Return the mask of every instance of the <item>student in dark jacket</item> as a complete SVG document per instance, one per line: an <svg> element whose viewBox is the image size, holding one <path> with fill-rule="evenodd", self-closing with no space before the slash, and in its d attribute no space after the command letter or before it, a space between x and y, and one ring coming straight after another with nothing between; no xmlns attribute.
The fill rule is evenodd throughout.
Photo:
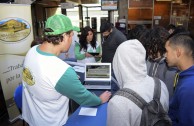
<svg viewBox="0 0 194 126"><path fill-rule="evenodd" d="M127 40L126 36L120 31L114 27L112 23L108 22L105 22L101 24L100 31L101 32L103 37L102 46L102 58L101 62L112 63L113 58L117 48L121 43Z"/></svg>

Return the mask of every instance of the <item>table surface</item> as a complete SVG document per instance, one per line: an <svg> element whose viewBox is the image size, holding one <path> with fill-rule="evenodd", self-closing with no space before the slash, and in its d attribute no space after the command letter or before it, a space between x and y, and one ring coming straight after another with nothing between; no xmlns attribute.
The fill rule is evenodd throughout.
<svg viewBox="0 0 194 126"><path fill-rule="evenodd" d="M80 110L82 106L80 106L75 110L76 111L72 113L68 119L65 125L63 126L106 126L107 114L107 104L109 103L105 103L99 106L95 107L92 108L97 108L97 115L95 116L87 116L79 115ZM92 89L88 90L90 91L98 96L105 91L107 90L104 89ZM80 77L80 80L83 85L84 82L84 73L76 72ZM113 80L111 83L113 88L110 90L112 93L113 94L117 89L117 87L114 89L115 84ZM75 106L76 103L73 103L72 106ZM75 108L77 107L72 107ZM91 108L93 107L88 107Z"/></svg>
<svg viewBox="0 0 194 126"><path fill-rule="evenodd" d="M87 107L90 108L97 108L97 112L96 116L89 116L83 115L79 115L80 110L82 106L81 106L71 115L70 116L65 125L63 126L106 126L107 114L107 104L109 103L105 103L99 106L93 107Z"/></svg>

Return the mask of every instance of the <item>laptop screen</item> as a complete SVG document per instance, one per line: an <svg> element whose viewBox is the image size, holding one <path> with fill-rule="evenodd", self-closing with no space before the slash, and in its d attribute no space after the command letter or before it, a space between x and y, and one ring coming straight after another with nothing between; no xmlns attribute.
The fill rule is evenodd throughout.
<svg viewBox="0 0 194 126"><path fill-rule="evenodd" d="M111 81L111 63L86 63L85 66L85 81Z"/></svg>

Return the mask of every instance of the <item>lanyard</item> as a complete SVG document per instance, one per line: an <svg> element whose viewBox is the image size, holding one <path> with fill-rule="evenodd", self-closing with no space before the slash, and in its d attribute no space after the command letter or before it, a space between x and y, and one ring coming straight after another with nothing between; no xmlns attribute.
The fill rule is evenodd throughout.
<svg viewBox="0 0 194 126"><path fill-rule="evenodd" d="M179 74L181 73L177 72L175 76L174 83L174 88L173 88L175 92L175 90L178 82L179 76Z"/></svg>

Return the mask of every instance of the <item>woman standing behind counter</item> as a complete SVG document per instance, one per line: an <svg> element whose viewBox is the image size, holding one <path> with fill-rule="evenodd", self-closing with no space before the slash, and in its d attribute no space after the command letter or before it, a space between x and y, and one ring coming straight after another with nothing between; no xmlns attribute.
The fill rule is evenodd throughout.
<svg viewBox="0 0 194 126"><path fill-rule="evenodd" d="M77 62L86 63L94 63L100 60L101 56L100 54L101 50L100 45L96 40L96 36L94 35L94 31L88 26L84 27L81 31L80 40L79 38L79 43L76 43L75 46L75 57L77 58Z"/></svg>

